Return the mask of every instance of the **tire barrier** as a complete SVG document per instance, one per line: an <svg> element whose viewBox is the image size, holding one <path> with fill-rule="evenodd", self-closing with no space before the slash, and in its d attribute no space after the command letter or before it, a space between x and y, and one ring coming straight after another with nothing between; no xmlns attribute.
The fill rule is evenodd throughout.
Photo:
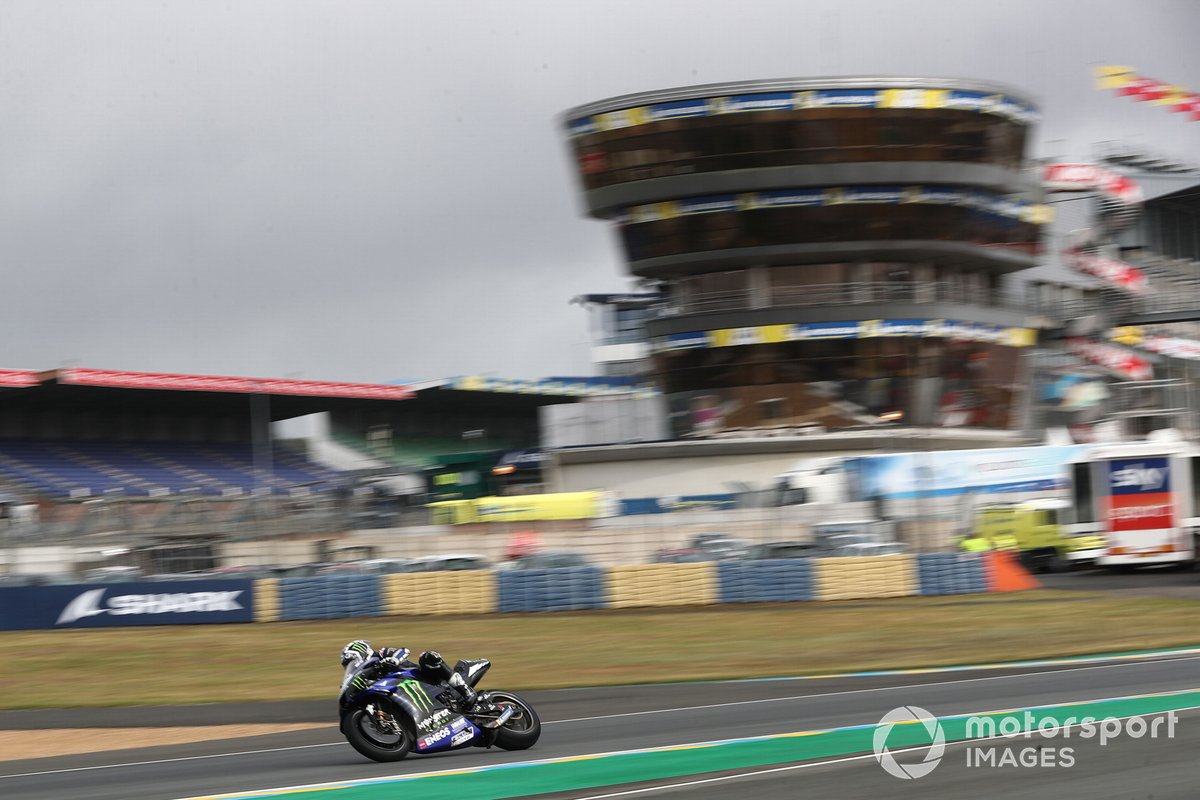
<svg viewBox="0 0 1200 800"><path fill-rule="evenodd" d="M726 603L806 601L814 599L813 571L810 559L783 559L764 561L728 561L719 563L720 602Z"/></svg>
<svg viewBox="0 0 1200 800"><path fill-rule="evenodd" d="M270 578L255 580L255 622L272 622L280 620L282 612L279 584L279 579Z"/></svg>
<svg viewBox="0 0 1200 800"><path fill-rule="evenodd" d="M611 567L607 571L608 605L613 608L703 605L715 603L719 598L719 579L715 564L711 562L687 564L653 564Z"/></svg>
<svg viewBox="0 0 1200 800"><path fill-rule="evenodd" d="M324 619L378 615L381 609L379 583L375 576L320 576L322 577L282 578L279 585L280 620Z"/></svg>
<svg viewBox="0 0 1200 800"><path fill-rule="evenodd" d="M497 611L497 574L491 571L471 570L467 571L433 572L388 575L382 577L384 613L391 615L420 615L485 614Z"/></svg>
<svg viewBox="0 0 1200 800"><path fill-rule="evenodd" d="M1040 584L1009 555L999 551L980 554L936 554L637 565L605 568L585 567L505 572L477 571L412 573L377 576L342 576L198 582L0 588L0 630L129 625L287 621L387 615L437 615L705 605L720 603L784 602L977 593L1037 588Z"/></svg>
<svg viewBox="0 0 1200 800"><path fill-rule="evenodd" d="M983 558L978 554L936 553L918 555L917 560L920 595L931 596L989 592Z"/></svg>
<svg viewBox="0 0 1200 800"><path fill-rule="evenodd" d="M498 577L498 610L502 612L526 612L572 610L604 608L608 605L603 571L595 567L578 567L501 572Z"/></svg>
<svg viewBox="0 0 1200 800"><path fill-rule="evenodd" d="M816 585L818 589L816 599L831 600L874 598L907 596L917 594L919 586L914 556L907 555L835 557L815 559Z"/></svg>

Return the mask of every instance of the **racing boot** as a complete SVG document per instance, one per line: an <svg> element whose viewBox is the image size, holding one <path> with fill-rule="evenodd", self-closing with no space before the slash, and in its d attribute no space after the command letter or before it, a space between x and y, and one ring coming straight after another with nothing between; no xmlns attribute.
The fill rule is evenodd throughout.
<svg viewBox="0 0 1200 800"><path fill-rule="evenodd" d="M478 694L465 680L461 674L453 672L448 680L448 685L456 691L462 699L462 703L464 710L470 711L476 704L478 700Z"/></svg>

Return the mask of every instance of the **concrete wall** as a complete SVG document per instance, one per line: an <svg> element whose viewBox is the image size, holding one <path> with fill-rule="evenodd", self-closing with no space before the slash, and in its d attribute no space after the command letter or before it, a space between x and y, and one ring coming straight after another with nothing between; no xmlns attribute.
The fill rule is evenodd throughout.
<svg viewBox="0 0 1200 800"><path fill-rule="evenodd" d="M846 431L789 435L781 431L773 436L720 436L707 439L692 439L570 448L550 451L547 482L553 491L565 492L600 489L617 492L623 498L655 497L732 492L739 483L756 490L773 486L776 478L801 461L835 457L903 452L1010 447L1033 443L1012 431L899 428L883 430Z"/></svg>
<svg viewBox="0 0 1200 800"><path fill-rule="evenodd" d="M551 483L554 491L582 491L601 488L618 493L623 498L671 496L731 492L735 483L749 484L753 488L764 489L774 484L775 479L801 460L859 454L842 450L804 453L768 453L737 455L708 455L607 462L556 464L552 469Z"/></svg>

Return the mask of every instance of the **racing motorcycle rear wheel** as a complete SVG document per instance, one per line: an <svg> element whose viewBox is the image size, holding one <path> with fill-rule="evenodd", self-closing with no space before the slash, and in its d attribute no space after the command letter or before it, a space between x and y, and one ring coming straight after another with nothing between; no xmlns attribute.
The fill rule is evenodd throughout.
<svg viewBox="0 0 1200 800"><path fill-rule="evenodd" d="M403 718L387 705L376 701L370 701L352 706L343 713L341 721L341 731L353 748L366 757L379 762L399 761L407 756L413 745L413 735L402 722Z"/></svg>
<svg viewBox="0 0 1200 800"><path fill-rule="evenodd" d="M507 750L523 750L533 746L540 739L541 723L537 714L529 704L517 695L501 691L490 691L489 700L502 709L508 706L514 707L514 713L506 723L496 731L495 746Z"/></svg>

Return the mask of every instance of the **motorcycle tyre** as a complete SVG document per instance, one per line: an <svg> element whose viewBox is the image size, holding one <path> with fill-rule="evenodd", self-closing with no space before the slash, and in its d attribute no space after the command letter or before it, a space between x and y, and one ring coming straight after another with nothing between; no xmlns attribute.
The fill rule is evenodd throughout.
<svg viewBox="0 0 1200 800"><path fill-rule="evenodd" d="M399 745L394 748L384 747L371 741L361 729L360 718L367 713L362 705L356 705L347 710L342 716L340 726L342 733L354 749L362 755L372 760L383 763L400 761L408 755L414 744L413 736L401 717L399 720L402 733Z"/></svg>
<svg viewBox="0 0 1200 800"><path fill-rule="evenodd" d="M541 722L535 710L528 703L518 696L509 692L492 691L490 699L494 702L501 701L511 701L511 705L516 705L528 718L531 724L526 730L513 730L505 726L496 730L495 746L502 749L512 751L529 749L540 739L541 727Z"/></svg>

